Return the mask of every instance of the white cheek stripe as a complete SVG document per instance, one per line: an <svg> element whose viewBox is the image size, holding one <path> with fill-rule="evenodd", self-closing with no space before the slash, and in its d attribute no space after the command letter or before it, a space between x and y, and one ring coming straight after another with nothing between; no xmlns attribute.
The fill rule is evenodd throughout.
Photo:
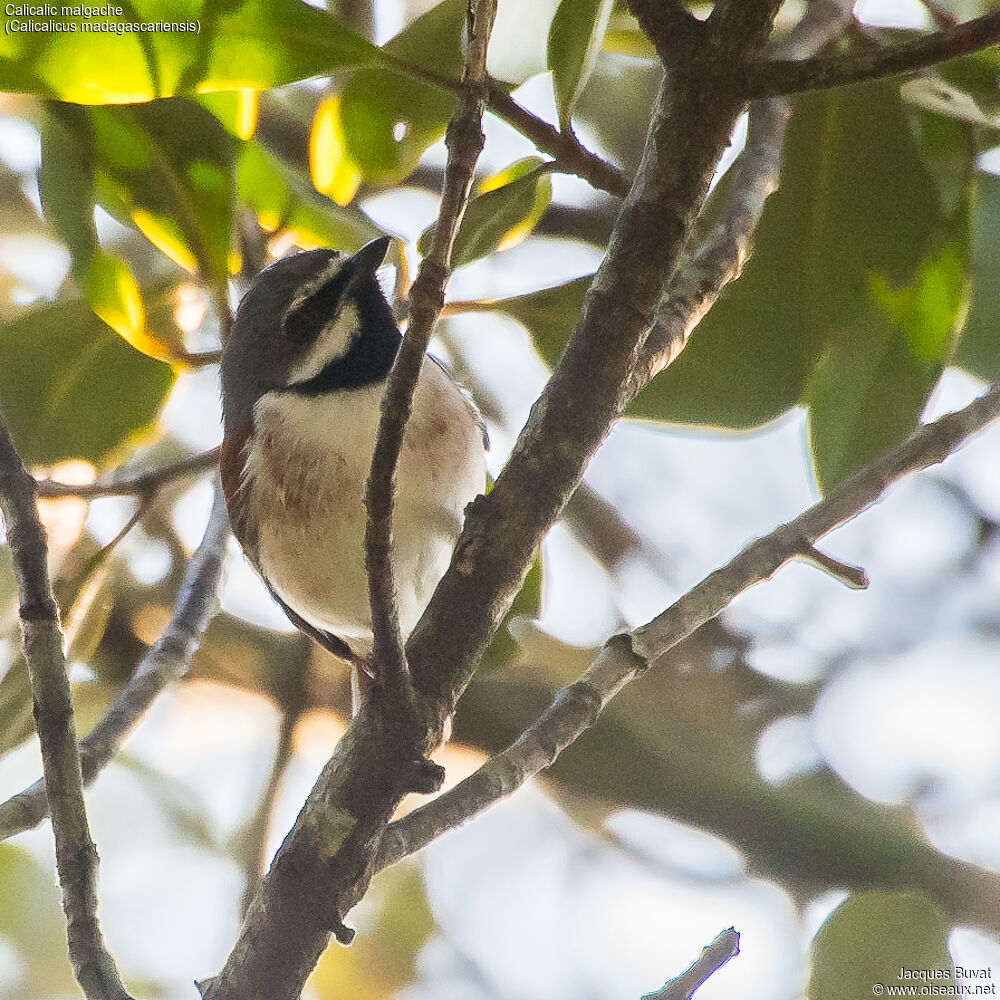
<svg viewBox="0 0 1000 1000"><path fill-rule="evenodd" d="M355 305L347 302L324 328L305 356L289 370L289 384L307 381L320 373L327 363L346 354L356 339L359 331L358 314Z"/></svg>

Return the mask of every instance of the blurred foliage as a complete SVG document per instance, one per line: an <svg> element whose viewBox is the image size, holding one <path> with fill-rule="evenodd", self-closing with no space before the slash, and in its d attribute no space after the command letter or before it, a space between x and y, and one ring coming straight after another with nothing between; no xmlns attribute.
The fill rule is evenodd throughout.
<svg viewBox="0 0 1000 1000"><path fill-rule="evenodd" d="M808 994L809 1000L862 1000L871 996L878 986L923 988L928 984L940 991L932 995L944 995L957 989L946 942L948 922L943 912L923 897L912 893L870 893L852 895L829 916L817 934L814 945L812 971ZM915 980L900 979L904 972L916 973ZM936 972L941 976L932 980L923 978Z"/></svg>
<svg viewBox="0 0 1000 1000"><path fill-rule="evenodd" d="M68 278L34 284L6 262L0 268L0 407L25 460L38 467L81 458L101 472L136 452L136 465L150 467L186 453L157 418L181 370L215 359L230 299L274 253L323 245L353 251L383 230L372 197L439 187L440 150L462 68L466 0L407 5L404 27L379 48L330 11L293 0L137 0L115 24L161 20L197 23L198 30L114 33L64 32L7 32L0 43L0 82L8 124L19 121L40 139L40 166L0 170L3 244L35 240L66 253ZM656 423L754 429L798 406L806 407L817 484L825 489L911 432L948 364L984 378L1000 377L1000 180L977 157L998 143L1000 57L995 48L914 78L795 97L778 191L769 201L745 273L698 326L688 349L636 399L626 416ZM741 640L713 623L614 701L598 725L560 758L548 777L551 793L602 818L624 805L676 817L726 838L744 851L748 869L782 883L799 902L834 885L855 890L816 936L810 1000L870 995L872 982L892 980L898 967L946 967L945 933L957 919L996 921L997 882L929 847L907 808L888 808L861 797L823 765L778 786L762 779L753 761L760 734L775 720L809 714L823 685L770 681L745 666ZM57 594L70 634L70 656L94 674L73 685L82 732L99 716L166 621L187 553L172 522L182 487L173 485L142 510L142 545L164 549L169 569L152 583L121 553L81 532L54 555ZM533 7L559 130L579 135L625 171L636 169L660 74L651 47L621 0L557 0ZM556 640L535 626L550 578L538 554L456 718L457 738L483 751L503 749L586 666L595 651ZM557 251L546 232L584 243L605 231L609 199L560 198L550 154L520 150L480 178L458 234L454 258L469 286L505 264L504 252L526 241ZM366 904L355 948L328 950L309 984L313 996L387 997L410 982L434 925L419 870L408 865L382 874ZM16 996L63 996L72 990L57 899L49 872L20 850L0 845L0 936L23 960ZM555 367L577 323L592 276L555 283L543 267L514 283L487 282L453 311L498 312L521 323L546 366ZM195 659L191 676L263 693L282 711L296 639L220 614ZM131 756L124 761L180 838L242 864L265 846L221 836L174 778ZM645 556L641 540L608 503L572 529L609 574ZM30 698L22 660L7 654L0 686L0 754L19 747L31 736ZM327 654L315 651L296 706L346 713L345 673ZM474 382L475 370L451 338L447 343L490 423L503 426L507 406ZM0 549L0 622L13 638L11 571ZM732 179L723 177L706 214L716 213ZM204 307L194 321L183 316L193 290ZM874 882L900 886L900 893L865 893ZM400 251L398 292L412 271ZM430 247L430 227L415 241L418 256ZM513 92L525 78L512 74L500 84ZM890 44L908 33L879 32Z"/></svg>

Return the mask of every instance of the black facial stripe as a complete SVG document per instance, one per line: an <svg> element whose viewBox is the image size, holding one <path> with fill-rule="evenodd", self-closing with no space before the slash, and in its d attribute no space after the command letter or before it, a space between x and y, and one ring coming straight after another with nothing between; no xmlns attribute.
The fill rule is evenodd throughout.
<svg viewBox="0 0 1000 1000"><path fill-rule="evenodd" d="M286 312L282 322L282 328L286 337L294 343L302 345L314 342L334 316L352 277L350 268L342 267L335 276Z"/></svg>
<svg viewBox="0 0 1000 1000"><path fill-rule="evenodd" d="M328 362L317 374L306 380L286 386L284 390L307 396L312 396L339 389L360 388L383 379L391 369L401 342L401 336L391 312L375 280L371 278L354 286L352 296L359 319L359 334L345 354Z"/></svg>

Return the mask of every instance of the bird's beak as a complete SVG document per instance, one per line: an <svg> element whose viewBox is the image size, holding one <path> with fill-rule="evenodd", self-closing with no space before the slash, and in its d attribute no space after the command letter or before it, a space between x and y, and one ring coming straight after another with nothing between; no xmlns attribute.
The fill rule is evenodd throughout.
<svg viewBox="0 0 1000 1000"><path fill-rule="evenodd" d="M390 237L384 235L369 242L347 260L346 265L355 280L374 276L377 270L383 262L392 241Z"/></svg>

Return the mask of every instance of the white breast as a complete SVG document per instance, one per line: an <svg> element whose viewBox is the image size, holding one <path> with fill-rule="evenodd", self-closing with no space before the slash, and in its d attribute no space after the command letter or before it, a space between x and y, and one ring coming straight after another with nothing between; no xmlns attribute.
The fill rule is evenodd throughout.
<svg viewBox="0 0 1000 1000"><path fill-rule="evenodd" d="M309 397L290 393L269 393L260 399L254 410L255 443L248 457L248 513L257 532L259 567L281 598L309 622L346 640L358 652L368 651L371 634L363 545L365 518L363 496L377 433L384 383ZM393 524L394 560L400 623L404 636L413 628L449 562L467 504L486 487L482 432L470 403L437 364L425 358L397 469Z"/></svg>

